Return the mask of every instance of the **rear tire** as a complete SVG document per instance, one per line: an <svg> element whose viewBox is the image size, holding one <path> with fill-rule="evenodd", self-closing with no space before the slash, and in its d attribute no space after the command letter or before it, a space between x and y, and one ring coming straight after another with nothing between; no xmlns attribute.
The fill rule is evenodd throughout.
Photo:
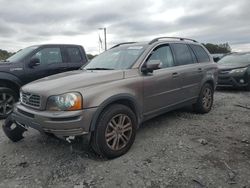
<svg viewBox="0 0 250 188"><path fill-rule="evenodd" d="M91 145L94 151L98 154L109 159L113 158L118 157L124 154L129 150L133 143L135 139L136 131L136 123L137 125L136 117L132 110L126 106L118 104L114 104L105 109L101 114L97 123L96 129L93 133L91 140Z"/></svg>
<svg viewBox="0 0 250 188"><path fill-rule="evenodd" d="M207 83L205 83L202 88L198 98L197 103L194 104L194 111L201 114L208 113L211 109L213 104L214 90L211 84Z"/></svg>
<svg viewBox="0 0 250 188"><path fill-rule="evenodd" d="M14 105L18 100L18 94L14 91L12 89L1 87L0 90L0 119L4 119L5 118L9 115L10 115L13 110Z"/></svg>

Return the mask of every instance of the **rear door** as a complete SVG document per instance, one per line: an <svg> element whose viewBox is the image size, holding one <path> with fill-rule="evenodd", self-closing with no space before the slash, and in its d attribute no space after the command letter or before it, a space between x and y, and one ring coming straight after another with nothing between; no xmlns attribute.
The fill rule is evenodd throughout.
<svg viewBox="0 0 250 188"><path fill-rule="evenodd" d="M64 49L64 53L66 54L67 58L68 70L76 70L83 66L83 65L87 63L87 58L86 58L84 50L80 47L76 46L65 46Z"/></svg>
<svg viewBox="0 0 250 188"><path fill-rule="evenodd" d="M146 75L144 75L144 115L153 115L175 104L181 99L180 80L179 74L176 70L175 64L172 52L168 44L158 46L154 49L149 57L145 63L150 60L160 60L162 63L162 68L154 71L153 73L149 73Z"/></svg>
<svg viewBox="0 0 250 188"><path fill-rule="evenodd" d="M203 72L202 67L197 61L197 59L191 48L186 44L182 43L174 43L170 45L173 50L176 62L177 62L178 68L177 68L181 76L182 99L180 100L183 102L194 98L198 96L201 81L203 76Z"/></svg>

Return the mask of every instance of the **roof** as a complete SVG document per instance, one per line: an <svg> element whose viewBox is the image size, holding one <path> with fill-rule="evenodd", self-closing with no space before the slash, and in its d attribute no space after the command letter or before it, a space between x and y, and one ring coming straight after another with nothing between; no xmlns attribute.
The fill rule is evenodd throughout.
<svg viewBox="0 0 250 188"><path fill-rule="evenodd" d="M120 43L116 45L115 45L109 49L115 48L122 45L127 46L125 45L129 46L142 45L140 46L150 45L154 44L154 43L162 41L167 42L179 42L194 43L198 44L198 42L196 40L187 38L177 37L157 37L159 38L154 38L154 39L148 42L126 42Z"/></svg>
<svg viewBox="0 0 250 188"><path fill-rule="evenodd" d="M82 45L72 44L39 44L37 45L32 45L33 48L33 46L36 47L49 46L80 46Z"/></svg>

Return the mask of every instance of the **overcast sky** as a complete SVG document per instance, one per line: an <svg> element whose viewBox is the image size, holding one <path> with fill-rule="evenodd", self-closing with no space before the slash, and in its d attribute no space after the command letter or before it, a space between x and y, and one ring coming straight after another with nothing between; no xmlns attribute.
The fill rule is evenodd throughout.
<svg viewBox="0 0 250 188"><path fill-rule="evenodd" d="M55 43L73 43L83 45L88 53L99 53L98 36L98 28L103 27L107 27L107 31L108 47L120 42L129 41L142 41L149 40L157 36L177 36L193 38L201 42L221 43L228 42L235 51L250 51L250 0L205 0L207 1L198 0L95 0L0 0L0 49L4 49L14 51L34 44Z"/></svg>

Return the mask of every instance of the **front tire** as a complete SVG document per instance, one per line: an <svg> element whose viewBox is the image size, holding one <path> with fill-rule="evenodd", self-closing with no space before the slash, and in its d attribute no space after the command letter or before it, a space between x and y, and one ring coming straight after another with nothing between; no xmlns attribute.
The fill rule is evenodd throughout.
<svg viewBox="0 0 250 188"><path fill-rule="evenodd" d="M194 112L202 114L207 113L211 110L213 103L214 94L214 90L211 84L207 83L205 84L204 84L202 88L197 101L194 105Z"/></svg>
<svg viewBox="0 0 250 188"><path fill-rule="evenodd" d="M14 105L18 100L18 95L11 89L2 87L1 89L0 87L0 119L3 119L7 117L13 110Z"/></svg>
<svg viewBox="0 0 250 188"><path fill-rule="evenodd" d="M136 131L136 123L137 125L136 117L132 110L126 106L118 104L114 104L105 109L101 114L98 121L96 129L93 133L91 141L91 145L94 151L98 154L109 159L113 158L118 157L124 154L129 150L133 143L135 139Z"/></svg>

